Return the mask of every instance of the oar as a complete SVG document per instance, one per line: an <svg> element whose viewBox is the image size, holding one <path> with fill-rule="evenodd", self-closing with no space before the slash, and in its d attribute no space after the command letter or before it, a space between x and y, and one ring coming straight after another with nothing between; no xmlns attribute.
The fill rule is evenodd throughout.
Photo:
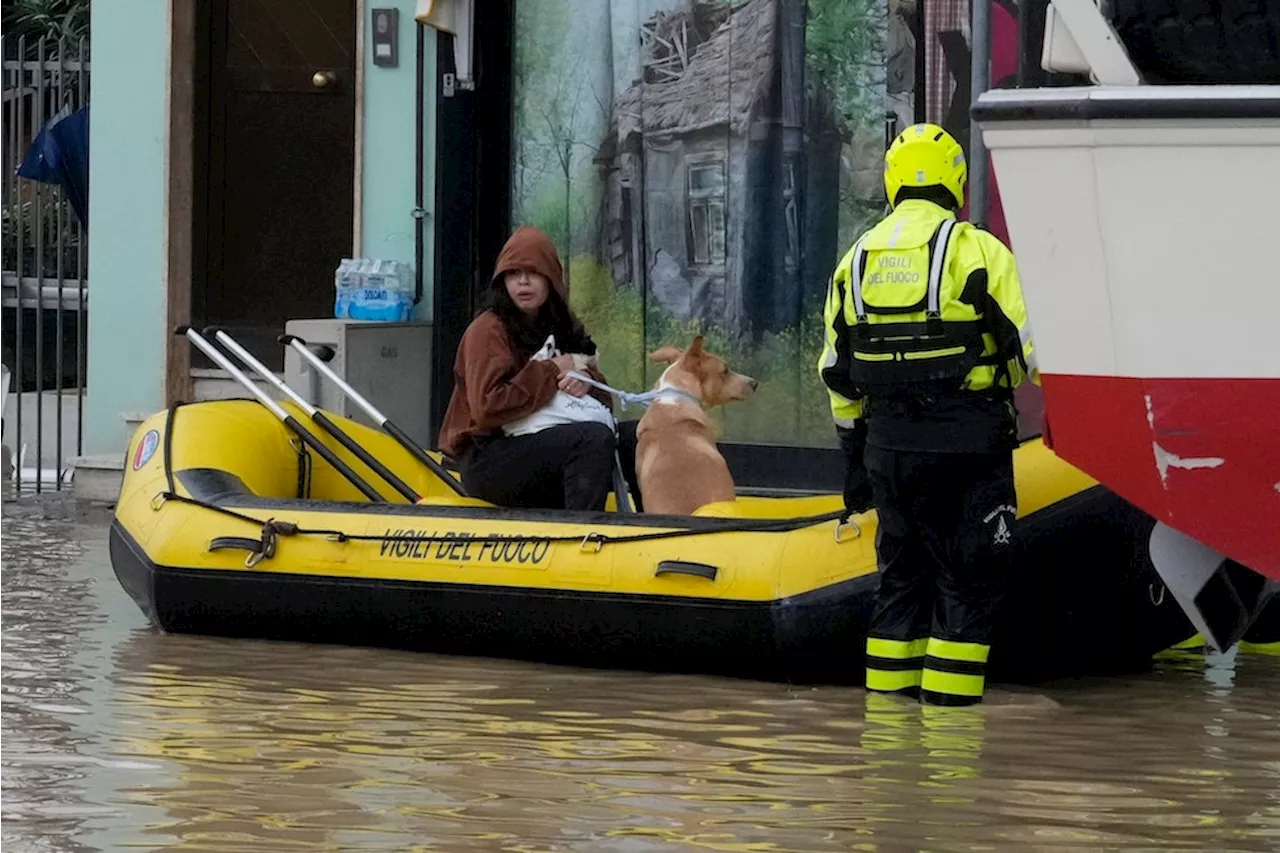
<svg viewBox="0 0 1280 853"><path fill-rule="evenodd" d="M248 390L269 410L278 418L306 445L332 466L372 502L385 502L385 499L339 458L325 445L309 432L294 418L254 383L215 347L207 341L193 328L184 324L175 328L175 334L184 335L200 350Z"/></svg>
<svg viewBox="0 0 1280 853"><path fill-rule="evenodd" d="M417 492L335 424L328 416L296 392L233 339L225 330L211 326L205 333L212 332L215 339L233 353L242 361L276 388L291 398L315 423L374 471L410 502L415 503L422 498Z"/></svg>
<svg viewBox="0 0 1280 853"><path fill-rule="evenodd" d="M391 421L332 370L317 356L309 349L306 341L295 335L285 334L278 338L278 342L291 347L310 363L312 367L330 379L347 397L353 401L383 429L448 485L460 496L466 497L465 491L455 478L423 449L419 447L411 437Z"/></svg>

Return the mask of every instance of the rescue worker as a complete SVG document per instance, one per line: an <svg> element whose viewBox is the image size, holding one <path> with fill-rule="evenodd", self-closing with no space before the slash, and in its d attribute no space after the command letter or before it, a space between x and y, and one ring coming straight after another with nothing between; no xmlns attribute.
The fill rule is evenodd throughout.
<svg viewBox="0 0 1280 853"><path fill-rule="evenodd" d="M825 309L825 345L819 366L847 460L845 488L846 514L877 508L880 587L868 630L865 684L870 691L910 694L930 704L965 705L981 702L997 604L1004 588L1017 506L1011 457L1018 440L1012 390L1027 378L1040 383L1014 255L997 237L955 217L963 206L967 170L962 146L940 126L924 123L904 129L886 152L884 181L891 212L862 236L840 262L831 281Z"/></svg>

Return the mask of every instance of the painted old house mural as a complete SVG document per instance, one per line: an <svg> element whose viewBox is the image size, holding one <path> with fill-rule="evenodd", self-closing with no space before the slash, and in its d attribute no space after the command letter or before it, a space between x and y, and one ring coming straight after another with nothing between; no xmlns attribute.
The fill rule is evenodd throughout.
<svg viewBox="0 0 1280 853"><path fill-rule="evenodd" d="M512 182L513 224L532 223L548 231L565 257L571 302L600 346L603 370L619 387L646 388L657 376L645 355L662 344L685 344L696 331L707 335L708 345L762 382L753 404L719 411L725 440L830 445L834 439L825 393L814 370L821 344L821 301L832 270L849 243L883 211L882 162L886 129L885 38L888 8L884 0L520 0L516 10L515 129Z"/></svg>
<svg viewBox="0 0 1280 853"><path fill-rule="evenodd" d="M921 117L942 123L967 146L970 60L970 0L519 0L516 5L512 223L537 225L552 235L565 261L571 302L600 346L602 366L615 385L630 389L647 388L657 377L645 354L663 344L685 344L695 332L706 333L709 346L762 383L752 403L719 411L725 440L831 446L835 438L825 395L814 368L821 346L821 300L834 266L859 233L884 213L883 153L892 133ZM1008 85L1016 69L1016 0L994 0L992 85ZM1004 237L998 192L993 191L989 224Z"/></svg>
<svg viewBox="0 0 1280 853"><path fill-rule="evenodd" d="M775 332L799 322L802 307L821 295L829 274L829 261L836 253L841 146L845 138L822 80L806 88L801 63L785 60L802 52L802 28L779 28L781 0L751 0L733 9L702 4L653 16L641 29L645 55L643 77L615 99L610 132L599 154L606 190L608 253L614 278L645 290L661 309L681 320L696 319L741 335Z"/></svg>

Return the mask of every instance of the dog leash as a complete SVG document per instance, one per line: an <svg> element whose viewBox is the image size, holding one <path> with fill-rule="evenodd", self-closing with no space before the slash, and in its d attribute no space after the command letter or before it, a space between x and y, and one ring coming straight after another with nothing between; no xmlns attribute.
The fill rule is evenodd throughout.
<svg viewBox="0 0 1280 853"><path fill-rule="evenodd" d="M629 406L634 405L646 407L655 400L665 396L670 397L680 397L701 407L701 401L692 395L682 390L674 388L668 388L656 389L641 393L636 393L624 391L594 380L576 371L567 371L566 375L618 398L623 410L627 410Z"/></svg>

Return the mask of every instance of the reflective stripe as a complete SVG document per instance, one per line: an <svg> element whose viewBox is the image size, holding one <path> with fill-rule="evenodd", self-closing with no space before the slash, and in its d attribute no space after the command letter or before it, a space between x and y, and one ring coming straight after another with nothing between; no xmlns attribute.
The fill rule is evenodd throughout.
<svg viewBox="0 0 1280 853"><path fill-rule="evenodd" d="M843 300L842 295L838 290L836 276L833 276L829 282L824 313L824 350L821 363L820 370L826 370L836 365L837 358L835 334L831 322L843 308L842 304Z"/></svg>
<svg viewBox="0 0 1280 853"><path fill-rule="evenodd" d="M1280 656L1280 641L1262 642L1253 642L1241 640L1238 645L1239 652L1246 653Z"/></svg>
<svg viewBox="0 0 1280 853"><path fill-rule="evenodd" d="M833 417L834 424L838 427L851 429L856 426L859 418L849 418Z"/></svg>
<svg viewBox="0 0 1280 853"><path fill-rule="evenodd" d="M867 316L862 295L862 260L865 253L864 249L865 237L855 245L850 271L850 294L853 299L855 307L855 316L859 322L865 321Z"/></svg>
<svg viewBox="0 0 1280 853"><path fill-rule="evenodd" d="M945 219L940 227L937 240L931 261L928 283L927 304L927 316L940 317L940 294L944 265L951 233L956 221L952 219Z"/></svg>
<svg viewBox="0 0 1280 853"><path fill-rule="evenodd" d="M912 670L886 671L869 668L866 671L866 689L876 691L891 692L920 687L922 679L922 671L918 669Z"/></svg>
<svg viewBox="0 0 1280 853"><path fill-rule="evenodd" d="M984 664L988 660L990 646L986 644L954 641L930 638L927 645L926 654L930 656L956 661Z"/></svg>
<svg viewBox="0 0 1280 853"><path fill-rule="evenodd" d="M922 690L934 693L968 697L981 697L984 691L985 677L981 675L949 673L927 668L923 670L920 686Z"/></svg>
<svg viewBox="0 0 1280 853"><path fill-rule="evenodd" d="M900 640L868 637L866 647L867 655L881 658L902 660L914 658L923 658L926 653L928 642L926 638L906 641Z"/></svg>
<svg viewBox="0 0 1280 853"><path fill-rule="evenodd" d="M896 249L897 243L905 224L905 218L899 218L891 235L888 240L887 245L888 249Z"/></svg>

